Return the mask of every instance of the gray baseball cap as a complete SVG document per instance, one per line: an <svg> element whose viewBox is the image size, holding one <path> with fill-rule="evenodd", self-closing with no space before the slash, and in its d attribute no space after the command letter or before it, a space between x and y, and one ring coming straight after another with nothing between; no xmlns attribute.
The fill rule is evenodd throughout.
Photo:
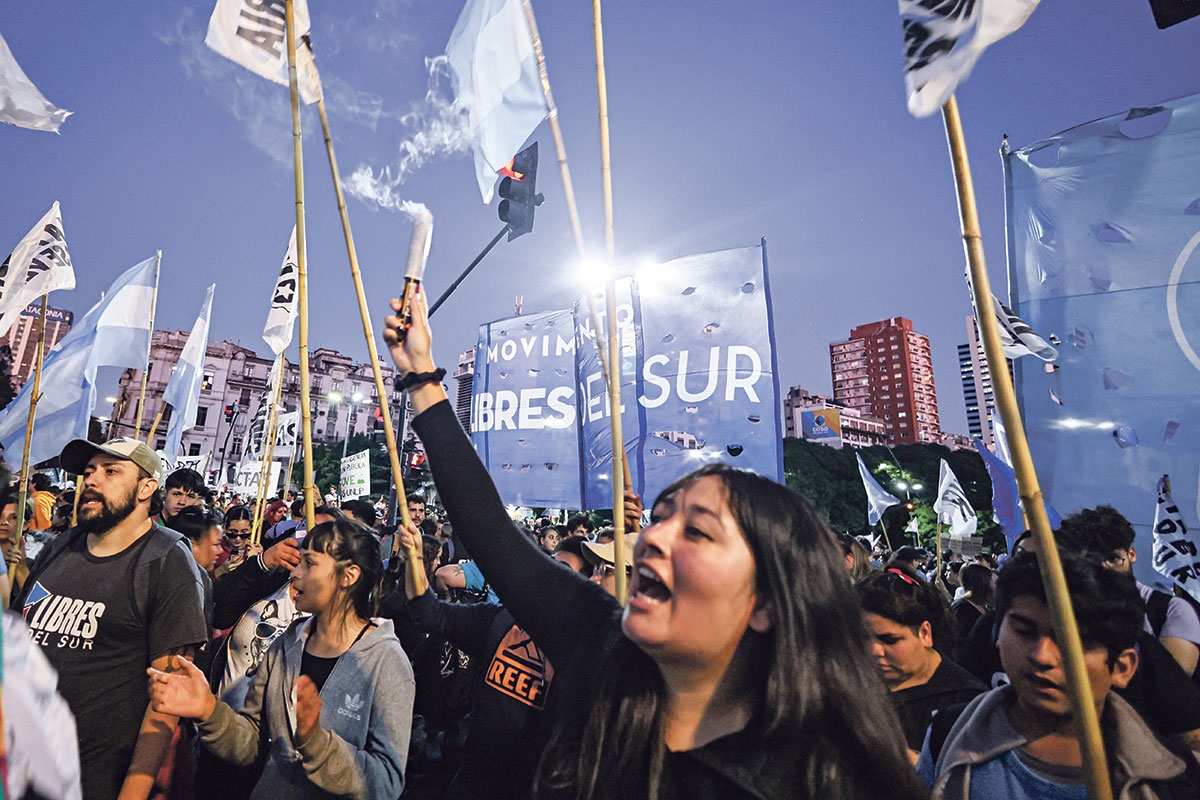
<svg viewBox="0 0 1200 800"><path fill-rule="evenodd" d="M102 453L133 462L150 474L156 481L161 481L163 469L162 462L159 456L145 444L133 438L121 437L99 445L81 438L73 440L66 445L60 454L59 461L62 468L74 474L82 474L93 457Z"/></svg>

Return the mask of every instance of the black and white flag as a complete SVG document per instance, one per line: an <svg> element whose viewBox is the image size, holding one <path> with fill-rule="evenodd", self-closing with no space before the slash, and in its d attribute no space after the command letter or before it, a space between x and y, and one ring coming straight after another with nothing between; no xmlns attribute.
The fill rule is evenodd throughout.
<svg viewBox="0 0 1200 800"><path fill-rule="evenodd" d="M987 47L1018 29L1033 11L1040 0L898 0L903 27L905 60L905 79L910 113L917 117L926 117L941 108L970 73L976 61Z"/></svg>
<svg viewBox="0 0 1200 800"><path fill-rule="evenodd" d="M960 484L946 461L942 459L940 463L940 474L937 500L932 504L940 524L948 527L949 535L956 537L972 536L976 531L978 522L976 514Z"/></svg>
<svg viewBox="0 0 1200 800"><path fill-rule="evenodd" d="M209 48L268 80L287 86L289 82L286 45L285 4L282 0L218 0L210 20L205 42ZM301 99L306 103L316 103L321 97L321 85L308 41L310 24L306 0L295 0L293 14L296 31L297 81Z"/></svg>
<svg viewBox="0 0 1200 800"><path fill-rule="evenodd" d="M1013 359L1028 355L1032 355L1047 362L1051 362L1057 359L1059 352L1010 309L1002 303L993 295L992 300L1000 331L1004 353L1007 358Z"/></svg>
<svg viewBox="0 0 1200 800"><path fill-rule="evenodd" d="M285 351L291 343L293 330L297 312L299 271L295 228L294 226L289 243L274 290L262 338L277 356Z"/></svg>
<svg viewBox="0 0 1200 800"><path fill-rule="evenodd" d="M75 276L64 236L59 204L56 200L51 208L18 244L0 267L0 336L6 336L28 304L54 290L75 289Z"/></svg>
<svg viewBox="0 0 1200 800"><path fill-rule="evenodd" d="M1177 506L1171 497L1168 477L1164 475L1159 481L1153 533L1153 565L1156 571L1189 593L1194 598L1200 601L1200 542L1195 534L1190 533Z"/></svg>

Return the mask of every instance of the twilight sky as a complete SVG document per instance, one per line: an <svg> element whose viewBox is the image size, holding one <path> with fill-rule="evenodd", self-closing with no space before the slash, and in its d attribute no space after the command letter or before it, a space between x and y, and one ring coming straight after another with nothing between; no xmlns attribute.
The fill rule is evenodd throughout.
<svg viewBox="0 0 1200 800"><path fill-rule="evenodd" d="M831 392L827 347L857 324L902 314L931 339L943 429L967 430L955 355L969 310L954 192L940 116L916 121L905 111L899 22L894 3L799 4L791 0L674 3L608 0L604 13L618 257L628 272L650 261L768 241L781 384ZM269 298L294 218L288 92L214 55L202 43L213 3L128 1L119 3L8 3L0 11L0 30L24 70L51 102L74 112L58 136L0 125L0 247L6 254L57 198L79 288L51 295L51 304L83 313L122 270L163 250L157 328L190 328L209 282L217 282L211 333L267 354L261 335ZM436 218L426 289L435 298L501 227L494 208L481 205L469 155L438 134L450 91L446 78L431 82L426 60L442 53L462 3L427 0L310 0L314 46L325 89L338 160L344 179L361 168L407 175L394 194L427 204ZM1045 0L1023 29L989 49L958 96L968 138L993 284L1004 290L1003 196L997 148L1005 132L1016 147L1101 116L1199 91L1200 18L1159 32L1145 0ZM532 234L498 247L434 317L436 360L451 370L459 352L475 344L478 323L511 315L517 294L528 312L567 307L582 288L548 126L543 123L538 188L546 197ZM534 1L587 238L602 253L603 236L591 3ZM310 348L325 346L366 358L315 105L303 113L310 280ZM407 217L361 197L348 204L376 329L401 282L411 226ZM430 144L401 168L401 144Z"/></svg>

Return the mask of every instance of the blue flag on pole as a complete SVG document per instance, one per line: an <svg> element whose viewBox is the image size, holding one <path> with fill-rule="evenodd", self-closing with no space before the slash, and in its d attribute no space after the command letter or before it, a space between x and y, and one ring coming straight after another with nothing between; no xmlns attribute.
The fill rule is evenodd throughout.
<svg viewBox="0 0 1200 800"><path fill-rule="evenodd" d="M527 138L550 112L540 81L532 36L520 0L468 0L451 35L446 51L456 96L456 107L467 113L477 178L484 204L490 202L499 171L509 163Z"/></svg>
<svg viewBox="0 0 1200 800"><path fill-rule="evenodd" d="M215 290L215 283L208 287L201 310L163 393L163 402L171 404L172 412L163 449L164 455L171 460L178 458L183 432L193 426L197 413L199 397L202 388L204 359L207 346L212 303Z"/></svg>
<svg viewBox="0 0 1200 800"><path fill-rule="evenodd" d="M1031 449L1043 489L1061 505L1078 508L1110 503L1134 523L1139 552L1152 553L1151 516L1158 480L1164 472L1177 476L1175 498L1183 508L1194 508L1197 498L1197 454L1200 450L1200 354L1200 153L1200 94L1127 111L1084 124L1008 153L1004 159L1007 194L1011 307L1038 332L1061 343L1055 371L1014 365ZM1133 570L1145 584L1156 579L1150 559L1139 559Z"/></svg>
<svg viewBox="0 0 1200 800"><path fill-rule="evenodd" d="M868 523L873 526L878 523L886 509L901 502L898 498L889 493L875 480L866 467L860 454L856 453L857 464L867 497L868 505Z"/></svg>
<svg viewBox="0 0 1200 800"><path fill-rule="evenodd" d="M104 296L64 338L47 354L43 366L36 420L30 446L29 460L33 465L57 456L68 440L87 437L89 419L96 402L95 380L100 366L114 366L145 369L149 354L151 330L151 313L156 259L152 257L123 273L112 285ZM22 451L33 384L30 379L13 401L0 415L0 441L11 464Z"/></svg>

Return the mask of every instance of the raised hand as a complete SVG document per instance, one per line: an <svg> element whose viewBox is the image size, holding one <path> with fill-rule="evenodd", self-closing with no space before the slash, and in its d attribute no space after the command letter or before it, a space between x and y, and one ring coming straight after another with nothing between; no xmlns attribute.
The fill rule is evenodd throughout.
<svg viewBox="0 0 1200 800"><path fill-rule="evenodd" d="M274 544L263 552L263 565L268 571L280 566L290 571L300 562L299 543L295 538L287 537Z"/></svg>
<svg viewBox="0 0 1200 800"><path fill-rule="evenodd" d="M405 332L402 327L403 323L398 314L400 310L400 299L391 299L390 304L393 313L386 317L383 337L397 369L403 374L428 372L434 369L431 353L431 334L428 322L427 304L423 288L419 287L411 299L410 309L412 320L412 326Z"/></svg>
<svg viewBox="0 0 1200 800"><path fill-rule="evenodd" d="M319 726L322 703L319 693L313 681L309 677L301 675L296 682L296 719L297 723L296 740L296 745L303 745L309 739Z"/></svg>
<svg viewBox="0 0 1200 800"><path fill-rule="evenodd" d="M148 668L149 683L148 690L151 706L156 712L203 721L208 719L215 709L217 701L210 689L206 677L189 659L178 656L170 656L168 670L164 671Z"/></svg>

